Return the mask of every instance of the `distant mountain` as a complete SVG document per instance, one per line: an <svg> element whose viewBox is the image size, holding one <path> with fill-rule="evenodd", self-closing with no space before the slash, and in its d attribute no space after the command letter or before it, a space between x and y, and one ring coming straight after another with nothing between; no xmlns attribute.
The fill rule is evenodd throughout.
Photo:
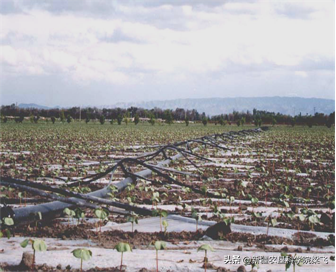
<svg viewBox="0 0 336 272"><path fill-rule="evenodd" d="M19 104L18 107L21 108L27 109L28 108L44 109L50 109L50 107L45 106L32 103L28 104Z"/></svg>
<svg viewBox="0 0 336 272"><path fill-rule="evenodd" d="M309 98L293 97L241 97L237 98L215 98L193 99L179 99L159 101L138 102L130 103L120 103L110 106L103 106L106 107L114 107L127 108L132 106L137 107L141 107L147 109L151 109L155 107L166 109L174 109L178 108L191 109L197 109L200 113L204 112L209 115L215 115L229 113L233 111L242 111L246 112L248 110L252 112L254 108L259 110L263 110L272 112L292 115L301 113L303 115L310 114L314 114L314 107L316 112L327 114L329 114L335 110L335 101L330 99Z"/></svg>

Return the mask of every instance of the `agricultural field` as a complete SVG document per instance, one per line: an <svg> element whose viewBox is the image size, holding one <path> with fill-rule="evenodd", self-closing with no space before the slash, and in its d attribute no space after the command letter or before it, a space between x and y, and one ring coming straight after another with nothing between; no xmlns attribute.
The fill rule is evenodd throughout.
<svg viewBox="0 0 336 272"><path fill-rule="evenodd" d="M0 267L5 271L193 271L334 271L335 241L335 129L326 127L276 126L263 130L254 126L230 126L191 124L187 128L184 124L162 125L139 124L117 125L74 122L70 124L32 123L15 124L10 122L1 125L1 220ZM31 255L23 252L34 253L34 259L29 259ZM51 213L50 209L57 206L58 210Z"/></svg>

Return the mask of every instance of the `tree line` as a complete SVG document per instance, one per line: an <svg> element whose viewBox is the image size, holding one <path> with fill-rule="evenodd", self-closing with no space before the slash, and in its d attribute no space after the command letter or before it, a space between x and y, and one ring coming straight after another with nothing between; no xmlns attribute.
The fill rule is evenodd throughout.
<svg viewBox="0 0 336 272"><path fill-rule="evenodd" d="M310 126L317 125L326 125L330 127L335 124L335 111L329 115L321 113L315 113L315 115L300 115L293 116L279 113L257 110L242 112L234 111L231 113L212 116L208 116L205 112L200 113L196 110L187 110L180 108L173 110L165 110L158 108L154 108L150 110L136 107L131 107L126 109L118 108L103 108L89 107L81 108L79 107L46 109L28 108L20 108L14 104L10 105L3 105L0 109L2 123L14 119L15 122L20 123L25 119L29 118L32 123L37 123L41 118L54 123L58 120L69 123L75 120L83 119L87 123L98 120L103 125L107 119L112 124L115 122L119 124L133 122L137 124L141 121L147 121L153 125L159 121L171 124L175 121L184 122L188 126L190 122L200 122L204 125L211 123L222 125L230 125L235 124L239 126L246 124L254 124L257 126L264 124L269 124L273 125L277 124L292 125L306 125Z"/></svg>

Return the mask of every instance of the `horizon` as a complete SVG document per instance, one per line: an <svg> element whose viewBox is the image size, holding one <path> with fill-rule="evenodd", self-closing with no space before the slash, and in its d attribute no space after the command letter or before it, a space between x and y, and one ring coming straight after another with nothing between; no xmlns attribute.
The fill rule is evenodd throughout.
<svg viewBox="0 0 336 272"><path fill-rule="evenodd" d="M334 0L314 2L301 1L276 3L271 1L220 1L210 0L206 2L185 0L159 1L145 0L136 2L128 1L123 2L76 0L70 2L52 0L45 3L37 0L7 0L1 2L0 16L2 24L0 59L1 71L1 104L9 104L13 101L21 103L34 103L49 106L61 105L67 107L74 105L88 105L97 106L108 104L181 99L198 99L224 97L254 97L277 96L330 99L335 100L335 57Z"/></svg>

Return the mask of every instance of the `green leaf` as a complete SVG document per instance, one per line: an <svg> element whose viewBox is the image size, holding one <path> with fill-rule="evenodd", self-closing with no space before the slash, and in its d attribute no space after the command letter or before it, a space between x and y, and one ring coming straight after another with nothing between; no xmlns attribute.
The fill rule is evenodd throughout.
<svg viewBox="0 0 336 272"><path fill-rule="evenodd" d="M92 252L90 250L83 248L80 248L76 249L72 251L73 255L73 256L77 258L85 261L89 260L92 256Z"/></svg>
<svg viewBox="0 0 336 272"><path fill-rule="evenodd" d="M231 224L230 223L230 219L229 218L225 218L224 220L223 218L223 222L227 225Z"/></svg>
<svg viewBox="0 0 336 272"><path fill-rule="evenodd" d="M85 216L85 215L84 211L79 208L78 207L75 211L76 218L80 219L78 218L84 218Z"/></svg>
<svg viewBox="0 0 336 272"><path fill-rule="evenodd" d="M4 224L8 226L10 226L14 225L14 220L10 217L4 217L3 220Z"/></svg>
<svg viewBox="0 0 336 272"><path fill-rule="evenodd" d="M69 216L71 217L75 217L76 215L76 214L74 210L70 210L70 212Z"/></svg>
<svg viewBox="0 0 336 272"><path fill-rule="evenodd" d="M212 248L213 247L207 244L203 244L205 245L201 245L197 250L198 251L202 251L200 250L207 251L212 251L213 253L214 249Z"/></svg>
<svg viewBox="0 0 336 272"><path fill-rule="evenodd" d="M26 248L27 244L28 246L29 240L30 239L25 239L24 241L20 243L21 247Z"/></svg>
<svg viewBox="0 0 336 272"><path fill-rule="evenodd" d="M63 211L63 213L69 216L70 216L71 211L70 213L71 210L69 208L65 208Z"/></svg>
<svg viewBox="0 0 336 272"><path fill-rule="evenodd" d="M167 211L162 210L161 209L160 214L162 217L167 217L168 214Z"/></svg>
<svg viewBox="0 0 336 272"><path fill-rule="evenodd" d="M155 249L158 250L162 250L166 248L166 242L162 241L156 241L154 244Z"/></svg>
<svg viewBox="0 0 336 272"><path fill-rule="evenodd" d="M165 220L163 220L162 223L163 227L167 228L168 226L168 222Z"/></svg>
<svg viewBox="0 0 336 272"><path fill-rule="evenodd" d="M152 211L152 216L157 216L159 213L160 212L156 209L155 209L153 210Z"/></svg>
<svg viewBox="0 0 336 272"><path fill-rule="evenodd" d="M300 221L304 221L305 219L304 215L303 214L299 214L298 217L300 220Z"/></svg>
<svg viewBox="0 0 336 272"><path fill-rule="evenodd" d="M36 218L39 220L42 220L42 213L41 212L37 212L36 214Z"/></svg>
<svg viewBox="0 0 336 272"><path fill-rule="evenodd" d="M287 216L288 218L293 219L294 215L294 213L288 213Z"/></svg>
<svg viewBox="0 0 336 272"><path fill-rule="evenodd" d="M44 241L40 239L36 239L35 241L34 239L33 245L33 249L36 251L46 251L47 249L47 247Z"/></svg>
<svg viewBox="0 0 336 272"><path fill-rule="evenodd" d="M109 213L107 210L103 209L96 209L94 212L97 218L101 219L102 220L106 219L108 217Z"/></svg>
<svg viewBox="0 0 336 272"><path fill-rule="evenodd" d="M119 242L121 243L118 243L115 247L115 249L119 252L130 252L132 251L131 246L127 243Z"/></svg>

